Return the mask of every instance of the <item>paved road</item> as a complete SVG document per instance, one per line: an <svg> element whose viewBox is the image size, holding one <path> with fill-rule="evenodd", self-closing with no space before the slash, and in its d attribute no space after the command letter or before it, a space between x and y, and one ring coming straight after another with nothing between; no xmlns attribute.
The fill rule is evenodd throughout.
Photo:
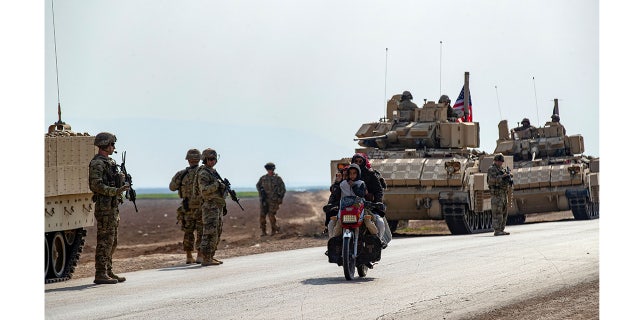
<svg viewBox="0 0 640 320"><path fill-rule="evenodd" d="M128 273L126 282L115 285L95 285L87 278L45 285L45 313L47 319L317 319L456 319L545 292L599 278L599 220L550 222L508 227L511 236L495 237L490 234L405 238L395 238L383 253L381 262L365 277L346 282L341 267L327 262L323 248L313 248L224 259L224 265L207 267L185 266Z"/></svg>

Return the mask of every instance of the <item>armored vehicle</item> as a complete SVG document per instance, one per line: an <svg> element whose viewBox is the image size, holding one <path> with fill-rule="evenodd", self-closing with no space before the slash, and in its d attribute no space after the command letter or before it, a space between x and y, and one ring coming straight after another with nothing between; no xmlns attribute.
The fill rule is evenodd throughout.
<svg viewBox="0 0 640 320"><path fill-rule="evenodd" d="M44 143L45 167L44 227L45 231L45 283L64 281L71 278L77 264L85 242L86 228L94 225L92 194L89 188L88 175L88 165L97 151L93 143L95 137L85 133L77 133L71 130L71 126L61 121L59 116L59 121L50 126L46 134ZM60 116L60 106L58 112Z"/></svg>
<svg viewBox="0 0 640 320"><path fill-rule="evenodd" d="M523 125L509 130L507 120L502 120L498 125L499 136L494 153L500 153L513 156L513 195L514 205L508 209L512 215L522 216L526 214L571 210L576 220L599 219L599 158L584 156L584 144L583 137L579 134L567 136L565 127L560 123L558 99L554 99L554 110L552 114L552 120L540 128L531 127L528 123L528 119L523 119Z"/></svg>
<svg viewBox="0 0 640 320"><path fill-rule="evenodd" d="M366 154L370 160L372 168L380 172L387 185L384 195L384 202L387 207L386 216L392 232L396 230L399 221L410 220L445 220L452 234L466 234L493 231L491 225L492 221L489 190L486 181L486 173L480 171L480 159L485 154L474 149L479 146L479 124L475 122L459 122L447 117L448 104L425 100L424 105L413 110L398 110L400 95L395 95L387 102L387 116L378 122L364 123L356 133L356 140L362 148L358 148L354 151ZM468 72L465 72L465 110L469 110ZM332 160L331 167L333 177L341 164L350 159ZM507 157L507 162L512 161L512 157Z"/></svg>

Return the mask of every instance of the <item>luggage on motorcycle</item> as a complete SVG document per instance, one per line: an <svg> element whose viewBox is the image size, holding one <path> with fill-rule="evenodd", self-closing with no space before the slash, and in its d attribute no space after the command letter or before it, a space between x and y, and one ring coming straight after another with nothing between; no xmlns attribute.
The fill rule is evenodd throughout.
<svg viewBox="0 0 640 320"><path fill-rule="evenodd" d="M358 249L357 264L358 265L364 264L368 262L375 262L380 261L381 257L382 244L380 239L375 235L366 234L362 237L361 245Z"/></svg>
<svg viewBox="0 0 640 320"><path fill-rule="evenodd" d="M340 267L342 264L342 234L338 235L340 236L336 236L328 240L327 247L327 252L329 263L337 263Z"/></svg>

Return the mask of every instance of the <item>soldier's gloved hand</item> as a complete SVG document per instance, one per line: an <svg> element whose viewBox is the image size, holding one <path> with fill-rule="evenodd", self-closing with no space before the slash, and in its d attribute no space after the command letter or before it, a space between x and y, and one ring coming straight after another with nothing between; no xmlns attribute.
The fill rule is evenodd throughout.
<svg viewBox="0 0 640 320"><path fill-rule="evenodd" d="M131 188L130 187L129 183L128 183L124 182L126 183L121 187L116 190L117 194L119 194L125 191L127 191Z"/></svg>

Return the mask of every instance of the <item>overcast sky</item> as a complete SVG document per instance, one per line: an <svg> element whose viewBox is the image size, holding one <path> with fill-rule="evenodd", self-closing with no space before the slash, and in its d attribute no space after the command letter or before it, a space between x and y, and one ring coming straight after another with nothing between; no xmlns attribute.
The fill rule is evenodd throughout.
<svg viewBox="0 0 640 320"><path fill-rule="evenodd" d="M625 318L633 309L635 296L629 292L639 284L637 255L628 245L637 242L636 204L628 199L636 197L634 161L638 60L637 5L623 0L591 1L289 1L143 1L55 1L59 80L63 119L80 132L111 131L119 137L118 150L127 150L129 165L136 187L166 187L173 173L187 164L183 157L189 147L215 147L221 155L220 172L238 186L254 186L265 162L274 161L288 185L329 184L329 159L350 155L357 144L351 140L361 123L375 121L384 113L385 101L394 94L410 89L419 104L424 98L435 101L442 91L454 99L462 88L464 72L469 71L475 121L481 124L481 150L493 152L499 119L508 119L510 126L527 116L535 126L549 119L554 98L560 99L560 114L568 134L583 134L587 155L604 155L601 164L601 315L603 319ZM5 129L2 136L3 199L10 200L5 212L7 221L22 223L0 234L6 252L13 252L2 260L6 274L25 274L10 279L13 297L0 313L43 316L44 300L41 278L29 276L42 273L38 264L16 264L16 256L42 247L41 230L23 222L43 223L41 204L33 195L43 194L42 136L49 125L58 120L51 1L37 1L1 2L0 7L1 60L0 92ZM16 239L25 239L24 250L16 252ZM12 301L29 301L30 309Z"/></svg>
<svg viewBox="0 0 640 320"><path fill-rule="evenodd" d="M498 121L506 118L513 127L525 116L540 126L550 119L554 98L559 98L561 118L569 134L583 134L586 154L599 156L598 59L598 3L594 1L282 1L77 1L54 1L59 90L63 119L76 131L96 134L105 130L118 136L117 151L127 150L127 164L137 187L167 187L174 173L187 165L185 158L187 149L213 147L222 156L216 168L237 187L252 187L265 171L262 165L271 160L289 187L330 184L329 160L352 155L357 145L352 138L362 123L377 121L385 112L386 99L405 90L411 91L418 105L447 93L454 101L463 86L465 71L469 71L474 120L480 123L480 151L494 151ZM46 0L44 19L45 65L44 130L57 120L57 91L51 2Z"/></svg>

